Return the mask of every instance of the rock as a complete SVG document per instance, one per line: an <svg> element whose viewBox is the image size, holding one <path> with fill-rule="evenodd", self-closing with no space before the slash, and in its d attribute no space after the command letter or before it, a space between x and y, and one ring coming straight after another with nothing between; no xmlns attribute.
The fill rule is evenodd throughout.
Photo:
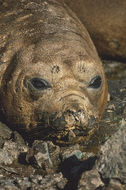
<svg viewBox="0 0 126 190"><path fill-rule="evenodd" d="M100 158L97 163L97 167L96 167L100 173L103 179L117 179L126 184L126 145L125 147L126 141L126 121L124 120L122 120L122 122L120 126L120 128L105 144L101 146L99 155L100 157Z"/></svg>
<svg viewBox="0 0 126 190"><path fill-rule="evenodd" d="M41 175L36 175L28 177L22 177L24 178L18 177L14 179L8 179L0 180L0 189L5 190L29 190L27 189L36 190L56 190L60 189L60 190L64 189L65 184L66 186L67 181L62 175L61 173L54 174L48 175L44 176L46 177L39 176Z"/></svg>
<svg viewBox="0 0 126 190"><path fill-rule="evenodd" d="M56 145L54 145L51 141L47 141L48 147L49 152L51 160L53 164L53 167L55 167L59 166L60 161L61 163L60 154L60 147Z"/></svg>
<svg viewBox="0 0 126 190"><path fill-rule="evenodd" d="M2 147L4 142L4 140L9 140L11 138L12 132L6 125L1 122L0 123L0 147Z"/></svg>
<svg viewBox="0 0 126 190"><path fill-rule="evenodd" d="M59 188L60 186L61 188L60 184L61 186L61 183L65 185L67 181L68 180L64 179L62 174L60 173L56 173L58 174L48 175L39 182L41 185L43 190L47 189L48 188L51 190L51 188L54 189L52 188L56 189L58 189L56 187L58 183Z"/></svg>
<svg viewBox="0 0 126 190"><path fill-rule="evenodd" d="M62 161L64 161L64 160L69 158L73 156L74 156L78 159L80 160L82 158L83 154L80 150L80 148L78 144L76 144L76 145L64 148L63 150L62 148L61 155Z"/></svg>
<svg viewBox="0 0 126 190"><path fill-rule="evenodd" d="M18 179L12 182L15 183L16 183L19 188L19 189L26 190L31 187L31 183L28 177L23 177L25 178L16 178Z"/></svg>
<svg viewBox="0 0 126 190"><path fill-rule="evenodd" d="M83 156L84 160L85 160L89 158L97 156L92 152L83 152Z"/></svg>
<svg viewBox="0 0 126 190"><path fill-rule="evenodd" d="M10 165L11 164L15 161L14 160L18 159L19 155L22 153L27 152L28 148L25 144L25 143L23 139L19 133L15 131L14 133L11 129L10 129L4 124L0 122L0 164Z"/></svg>
<svg viewBox="0 0 126 190"><path fill-rule="evenodd" d="M35 140L29 153L28 155L27 153L27 157L28 163L31 159L34 163L31 164L35 165L34 164L39 168L53 168L57 166L58 166L58 165L60 161L59 157L60 149L59 147L55 145L51 142L49 141L45 141L45 142L41 140Z"/></svg>
<svg viewBox="0 0 126 190"><path fill-rule="evenodd" d="M108 85L110 94L110 103L108 104L114 104L114 109L117 115L117 116L122 118L122 115L124 110L126 106L126 79L123 80L109 81Z"/></svg>
<svg viewBox="0 0 126 190"><path fill-rule="evenodd" d="M125 190L126 188L126 186L122 184L117 180L113 179L111 179L108 185L104 186L101 190Z"/></svg>
<svg viewBox="0 0 126 190"><path fill-rule="evenodd" d="M96 169L92 169L94 170L87 171L83 173L82 174L81 178L78 185L78 190L96 190L94 189L99 188L103 186L104 184L101 180L100 176L97 170Z"/></svg>
<svg viewBox="0 0 126 190"><path fill-rule="evenodd" d="M0 138L6 139L10 139L12 134L12 132L6 125L1 122L0 123Z"/></svg>
<svg viewBox="0 0 126 190"><path fill-rule="evenodd" d="M0 152L0 164L2 164L9 165L13 163L14 159L12 155L8 152L1 149Z"/></svg>
<svg viewBox="0 0 126 190"><path fill-rule="evenodd" d="M13 180L1 180L0 183L0 189L3 190L19 190L18 186L17 188L16 186L17 185L15 185Z"/></svg>
<svg viewBox="0 0 126 190"><path fill-rule="evenodd" d="M19 144L25 145L25 142L21 135L16 131L14 131L13 134L13 138L14 142L18 143Z"/></svg>
<svg viewBox="0 0 126 190"><path fill-rule="evenodd" d="M27 152L28 150L27 146L19 145L16 143L11 141L13 140L7 140L9 141L5 141L5 142L2 149L0 149L0 164L4 164L6 165L10 164L9 165L13 163L14 161L18 159L18 156L22 153Z"/></svg>
<svg viewBox="0 0 126 190"><path fill-rule="evenodd" d="M109 60L102 60L102 61L104 68L105 73L107 77L107 79L112 80L117 80L126 78L126 71L125 67L126 69L126 64L124 64L124 62L115 61Z"/></svg>
<svg viewBox="0 0 126 190"><path fill-rule="evenodd" d="M30 177L29 182L32 182L29 184L29 188L35 190L39 190L39 189L43 190L47 189L45 190L58 190L57 186L61 187L62 190L66 184L67 180L64 178L63 177L61 173L59 173L55 174L57 173L53 174L47 175L44 177L39 176L41 175L32 176ZM22 182L21 182L17 180L17 184L18 182L20 186L23 190L22 186ZM28 188L27 182L26 185ZM60 185L61 184L63 185Z"/></svg>
<svg viewBox="0 0 126 190"><path fill-rule="evenodd" d="M36 144L35 144L37 141L34 143L34 147L33 147L35 152L34 157L39 167L42 167L45 163L46 161L50 167L51 166L53 165L49 154L48 148L48 144L45 142L40 143L42 142L40 142Z"/></svg>

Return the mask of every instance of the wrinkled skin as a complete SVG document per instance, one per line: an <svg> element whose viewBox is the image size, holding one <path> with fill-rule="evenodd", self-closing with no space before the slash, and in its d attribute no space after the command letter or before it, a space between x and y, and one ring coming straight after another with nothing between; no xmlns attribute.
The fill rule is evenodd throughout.
<svg viewBox="0 0 126 190"><path fill-rule="evenodd" d="M16 128L16 130L26 132L24 131L32 132L32 135L38 135L42 138L53 135L57 137L60 133L63 136L72 130L81 134L84 135L93 128L93 125L100 119L103 114L107 100L107 87L102 65L95 48L86 30L74 14L65 5L54 0L47 0L43 1L37 0L26 0L21 2L20 0L7 1L2 5L0 19L0 26L1 30L0 35L0 56L0 103L1 115L9 126Z"/></svg>

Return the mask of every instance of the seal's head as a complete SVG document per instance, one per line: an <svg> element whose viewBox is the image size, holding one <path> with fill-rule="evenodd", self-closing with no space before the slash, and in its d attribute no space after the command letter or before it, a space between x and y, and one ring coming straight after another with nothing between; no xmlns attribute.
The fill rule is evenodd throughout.
<svg viewBox="0 0 126 190"><path fill-rule="evenodd" d="M17 25L15 28L15 32L11 32L11 40L7 43L10 43L3 54L8 60L8 65L4 73L1 81L0 98L1 111L3 115L5 115L7 123L18 130L24 132L24 128L28 131L32 131L32 136L34 136L35 132L43 138L53 135L58 138L58 135L65 136L72 130L75 134L84 135L93 128L93 124L100 119L104 111L107 100L107 87L102 65L99 59L95 48L86 30L79 21L76 16L71 13L69 15L66 8L63 9L63 4L60 9L58 4L56 7L50 3L47 11L44 7L39 16L39 12L40 6L38 6L38 12L35 11L31 17L32 10L29 16L18 19ZM19 24L21 19L27 19L25 25ZM48 14L48 19L44 16Z"/></svg>
<svg viewBox="0 0 126 190"><path fill-rule="evenodd" d="M3 96L1 104L3 105L3 109L9 122L13 123L13 125L19 125L30 130L36 129L41 131L41 136L45 137L53 133L57 136L58 133L66 134L68 131L73 130L84 135L90 130L91 130L94 122L101 117L104 111L107 98L107 89L104 74L101 63L98 57L94 59L89 55L86 52L84 48L80 46L80 43L76 42L76 48L73 42L69 42L69 44L65 41L61 43L57 41L51 41L47 43L39 42L38 44L23 48L18 51L14 56L4 75L2 88Z"/></svg>

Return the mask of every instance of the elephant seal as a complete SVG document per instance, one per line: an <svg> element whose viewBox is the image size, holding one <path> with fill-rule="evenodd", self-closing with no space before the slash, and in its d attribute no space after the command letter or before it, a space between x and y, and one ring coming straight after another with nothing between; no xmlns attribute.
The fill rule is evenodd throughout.
<svg viewBox="0 0 126 190"><path fill-rule="evenodd" d="M124 0L119 0L121 1L115 0L77 0L79 1L73 0L64 0L67 5L72 9L84 24L88 31L98 51L99 55L106 59L122 60L122 61L126 60L126 8L126 1Z"/></svg>
<svg viewBox="0 0 126 190"><path fill-rule="evenodd" d="M39 136L43 139L52 136L56 138L60 136L63 140L71 131L76 135L83 136L93 129L93 125L100 119L104 112L107 99L107 86L102 65L95 48L85 28L75 15L66 5L55 0L9 0L4 2L0 8L0 64L0 110L1 118L3 118L9 126L17 130L23 134L32 134L32 136Z"/></svg>

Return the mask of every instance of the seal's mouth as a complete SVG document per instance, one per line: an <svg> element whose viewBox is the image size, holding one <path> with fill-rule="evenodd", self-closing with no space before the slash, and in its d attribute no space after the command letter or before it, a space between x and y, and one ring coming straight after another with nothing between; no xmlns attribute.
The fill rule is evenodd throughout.
<svg viewBox="0 0 126 190"><path fill-rule="evenodd" d="M39 125L38 127L29 132L27 138L29 135L30 139L31 140L39 139L46 140L50 140L55 143L53 144L65 145L69 145L79 143L81 143L88 139L88 136L89 138L91 134L92 135L98 126L98 125L95 124L92 128L93 129L87 130L88 129L83 130L78 127L79 126L74 126L68 129L67 128L64 130L60 130L58 131L53 128L50 125L50 129L43 129L43 127ZM31 138L32 136L32 139Z"/></svg>
<svg viewBox="0 0 126 190"><path fill-rule="evenodd" d="M98 119L91 115L89 118L86 117L82 109L77 112L74 112L70 110L65 111L60 117L57 117L58 114L56 113L52 115L45 119L45 118L39 120L38 125L38 126L33 129L32 129L30 133L38 138L45 140L51 140L59 143L60 144L72 144L83 140L84 138L92 133L96 127L98 122L97 123Z"/></svg>
<svg viewBox="0 0 126 190"><path fill-rule="evenodd" d="M84 117L83 111L80 111L76 113L71 113L71 111L67 111L67 112L63 114L61 118L56 119L53 123L55 125L51 125L55 127L55 131L57 128L58 135L55 137L57 138L56 141L57 142L60 144L71 144L83 141L85 137L86 137L92 133L96 127L97 125L97 120L94 116L90 116L89 119ZM60 125L57 125L57 121L61 120L63 121L59 124L64 123L66 124L64 126ZM61 127L58 127L59 126Z"/></svg>

